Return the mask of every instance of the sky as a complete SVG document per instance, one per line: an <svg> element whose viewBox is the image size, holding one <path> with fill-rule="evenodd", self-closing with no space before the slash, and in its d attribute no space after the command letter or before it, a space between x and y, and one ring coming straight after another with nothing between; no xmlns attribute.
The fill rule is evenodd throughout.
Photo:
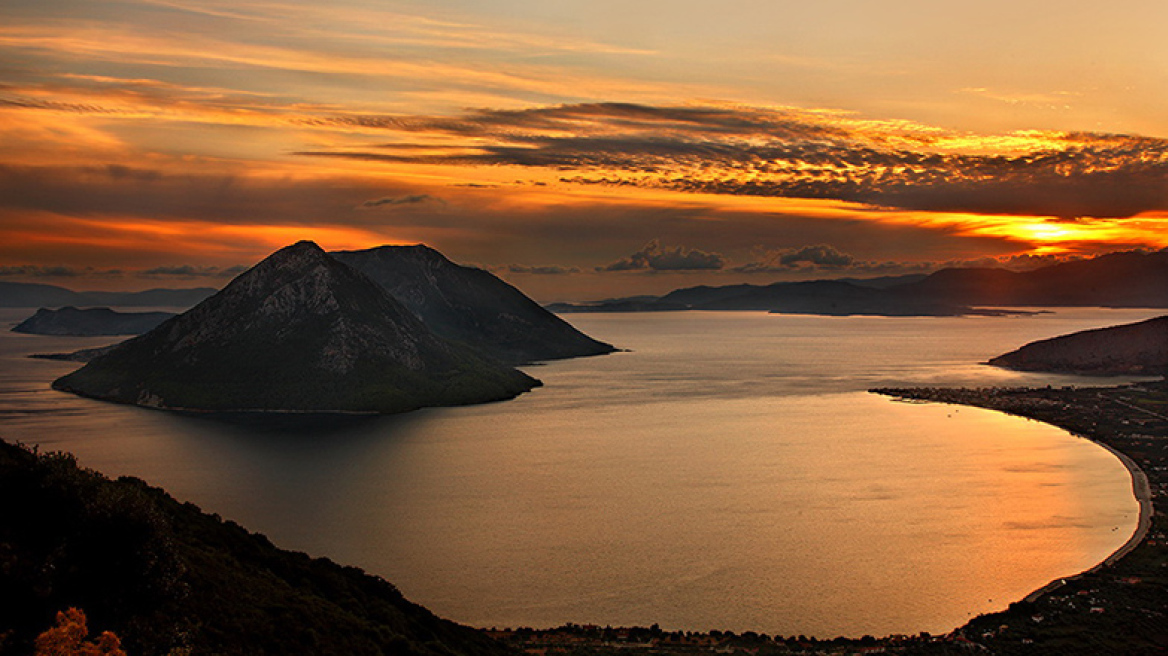
<svg viewBox="0 0 1168 656"><path fill-rule="evenodd" d="M281 246L308 238L331 250L424 242L459 262L487 268L543 302L666 292L682 286L924 273L946 266L1027 267L1114 251L1168 247L1168 6L1160 0L1077 1L769 0L591 0L266 1L246 0L4 0L0 5L0 280L42 282L80 289L218 286Z"/></svg>

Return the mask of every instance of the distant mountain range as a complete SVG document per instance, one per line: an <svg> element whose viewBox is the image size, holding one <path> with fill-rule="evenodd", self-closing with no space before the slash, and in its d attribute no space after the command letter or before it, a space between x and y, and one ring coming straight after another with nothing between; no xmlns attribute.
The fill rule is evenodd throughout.
<svg viewBox="0 0 1168 656"><path fill-rule="evenodd" d="M34 283L0 282L0 307L35 307L58 308L66 306L83 307L111 306L134 307L191 307L217 292L215 288L157 289L135 292L110 292L100 291L78 292L52 285Z"/></svg>
<svg viewBox="0 0 1168 656"><path fill-rule="evenodd" d="M810 314L836 316L863 315L902 316L955 316L977 314L1011 314L1005 310L979 309L942 299L921 297L898 292L897 287L885 288L861 285L856 282L820 280L801 282L784 282L763 286L744 284L717 287L703 286L679 289L657 298L614 299L591 304L550 304L546 309L559 313L674 311L685 310L743 310L790 314Z"/></svg>
<svg viewBox="0 0 1168 656"><path fill-rule="evenodd" d="M164 312L123 313L106 308L79 309L69 305L58 310L41 308L35 314L14 327L11 331L30 334L82 336L135 335L145 333L176 314Z"/></svg>
<svg viewBox="0 0 1168 656"><path fill-rule="evenodd" d="M991 359L987 364L1015 370L1067 373L1086 375L1168 375L1168 315L1141 322L1079 332L1030 343L1014 351Z"/></svg>
<svg viewBox="0 0 1168 656"><path fill-rule="evenodd" d="M1168 308L1168 252L1132 252L1106 254L1092 259L1058 264L1025 272L988 268L962 268L944 269L924 277L861 279L777 283L765 286L745 284L716 287L703 286L679 289L660 297L635 297L584 304L552 304L547 309L557 312L626 312L692 310L742 310L831 315L944 316L1004 313L999 308L1078 306Z"/></svg>

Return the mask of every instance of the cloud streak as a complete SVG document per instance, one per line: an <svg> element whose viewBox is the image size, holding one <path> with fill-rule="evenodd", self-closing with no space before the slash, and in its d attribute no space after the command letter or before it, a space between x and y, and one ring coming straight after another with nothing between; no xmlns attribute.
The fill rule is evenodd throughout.
<svg viewBox="0 0 1168 656"><path fill-rule="evenodd" d="M408 205L414 205L428 203L436 203L445 205L445 201L429 194L413 194L405 196L387 197L366 201L356 208L366 210L380 208L389 206Z"/></svg>
<svg viewBox="0 0 1168 656"><path fill-rule="evenodd" d="M562 183L649 188L704 194L840 200L896 209L1030 216L1120 218L1168 208L1168 139L1089 133L1019 133L1007 138L952 133L911 123L863 121L833 114L794 110L733 107L673 107L604 103L535 108L526 110L479 110L459 117L349 116L309 120L315 125L344 125L447 140L441 146L401 140L375 149L314 151L303 154L387 162L468 166L514 166L562 171Z"/></svg>
<svg viewBox="0 0 1168 656"><path fill-rule="evenodd" d="M137 273L140 277L151 278L172 278L187 279L210 278L227 278L236 276L247 270L248 266L240 265L228 267L188 265L165 266L150 268Z"/></svg>

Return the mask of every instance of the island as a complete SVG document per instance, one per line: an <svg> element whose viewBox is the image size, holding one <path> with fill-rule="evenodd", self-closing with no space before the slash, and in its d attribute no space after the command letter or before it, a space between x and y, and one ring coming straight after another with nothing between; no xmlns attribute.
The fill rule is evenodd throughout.
<svg viewBox="0 0 1168 656"><path fill-rule="evenodd" d="M84 367L53 382L53 388L103 400L164 409L203 412L399 413L423 407L459 405L509 399L540 384L537 380L466 345L434 335L425 325L369 278L334 259L312 242L301 242L278 251L232 281L224 290L145 334L125 342L90 360Z"/></svg>
<svg viewBox="0 0 1168 656"><path fill-rule="evenodd" d="M121 312L106 308L97 308L79 309L70 305L56 310L41 308L33 315L13 328L13 332L31 334L65 336L93 336L138 335L149 331L176 314L168 312Z"/></svg>
<svg viewBox="0 0 1168 656"><path fill-rule="evenodd" d="M407 308L435 334L444 338L464 342L502 361L517 364L612 353L614 346L589 337L488 271L456 264L437 251L424 245L407 246L383 246L367 250L331 252L330 256L367 275Z"/></svg>

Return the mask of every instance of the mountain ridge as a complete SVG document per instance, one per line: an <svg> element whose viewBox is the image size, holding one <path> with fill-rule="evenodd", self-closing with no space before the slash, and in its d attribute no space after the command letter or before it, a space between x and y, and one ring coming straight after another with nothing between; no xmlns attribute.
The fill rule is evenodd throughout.
<svg viewBox="0 0 1168 656"><path fill-rule="evenodd" d="M66 306L85 307L108 306L135 307L190 307L219 291L209 287L171 289L159 288L133 292L86 291L79 292L55 285L35 283L0 281L0 307L41 307L58 308Z"/></svg>
<svg viewBox="0 0 1168 656"><path fill-rule="evenodd" d="M626 312L696 310L745 310L824 315L933 316L995 315L1023 313L1009 308L1078 306L1168 308L1168 250L1151 252L1131 251L1104 254L1092 259L1055 264L1024 272L995 268L945 268L920 279L911 276L874 278L874 284L867 284L861 279L817 280L756 285L744 283L720 286L703 285L677 289L659 297L618 298L596 303L558 303L547 306L557 312Z"/></svg>
<svg viewBox="0 0 1168 656"><path fill-rule="evenodd" d="M544 308L517 289L485 270L455 264L435 249L419 244L411 246L385 246L358 251L340 251L330 253L334 258L366 274L406 307L438 336L470 344L505 362L516 364L612 353L614 346L590 338Z"/></svg>

